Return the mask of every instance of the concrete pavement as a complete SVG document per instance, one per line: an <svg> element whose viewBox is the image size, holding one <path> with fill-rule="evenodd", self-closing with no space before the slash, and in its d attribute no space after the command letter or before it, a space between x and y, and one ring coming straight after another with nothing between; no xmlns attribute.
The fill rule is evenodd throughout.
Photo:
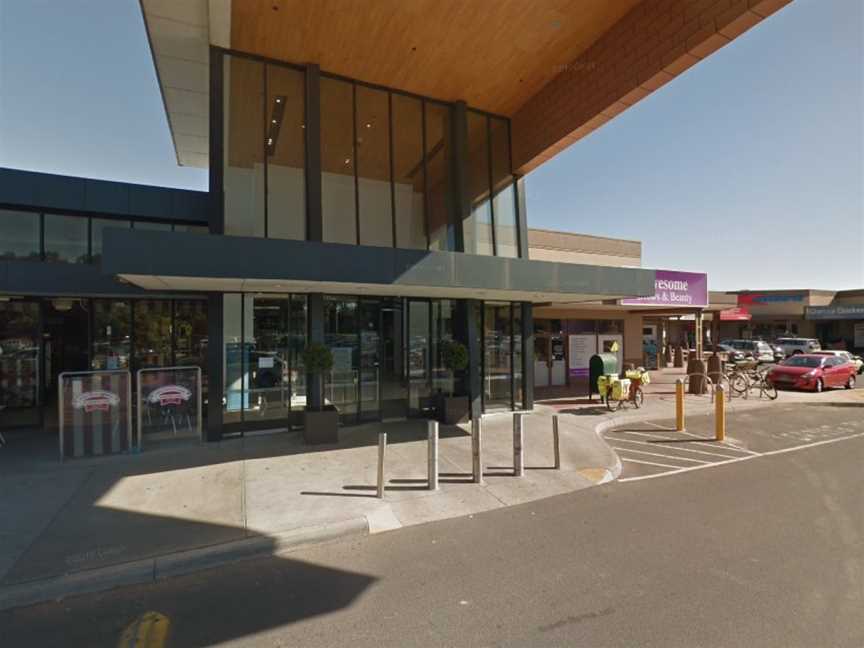
<svg viewBox="0 0 864 648"><path fill-rule="evenodd" d="M243 546L268 551L284 545L280 536L317 528L329 540L334 526L356 531L358 519L372 533L500 508L579 490L612 479L622 470L617 454L597 434L627 423L668 418L673 402L666 399L670 384L654 380L643 409L626 409L611 413L597 403L568 398L541 403L526 421L526 472L523 478L513 478L511 415L501 414L484 417L484 485L471 484L471 440L465 428L441 428L440 491L426 490L426 424L417 421L388 425L391 444L388 454L386 499L375 499L378 425L342 429L340 445L310 450L296 435L280 434L153 451L138 455L68 462L10 460L14 455L0 453L0 605L35 600L32 593L89 591L82 584L89 575L101 587L110 587L112 572L120 583L171 556L187 556L192 564L201 564L200 555L237 554L235 547ZM562 470L552 470L551 414L560 413ZM784 396L776 404L735 399L729 407L734 412L791 402L806 402L814 396ZM691 417L703 416L712 409L709 397L689 396L687 409ZM817 394L818 403L849 401L864 392ZM16 598L22 587L30 594Z"/></svg>
<svg viewBox="0 0 864 648"><path fill-rule="evenodd" d="M147 614L159 613L171 626L167 646L440 646L555 646L701 648L736 646L799 648L859 648L864 642L864 509L861 505L863 437L662 478L608 485L598 488L437 523L300 550L287 556L258 560L142 586L0 612L0 627L7 645L74 646L114 645L126 628ZM824 423L835 427L861 414L858 407L826 407Z"/></svg>

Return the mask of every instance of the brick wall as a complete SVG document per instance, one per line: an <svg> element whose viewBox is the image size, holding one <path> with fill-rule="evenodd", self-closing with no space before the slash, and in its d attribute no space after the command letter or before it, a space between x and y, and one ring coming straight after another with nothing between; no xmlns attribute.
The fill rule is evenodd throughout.
<svg viewBox="0 0 864 648"><path fill-rule="evenodd" d="M565 68L512 116L514 168L521 174L526 173L602 125L787 4L792 0L644 0L627 14L585 52Z"/></svg>

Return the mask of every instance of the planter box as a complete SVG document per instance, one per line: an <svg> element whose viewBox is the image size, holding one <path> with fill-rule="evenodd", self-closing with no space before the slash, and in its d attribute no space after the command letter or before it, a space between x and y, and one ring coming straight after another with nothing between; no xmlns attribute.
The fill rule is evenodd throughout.
<svg viewBox="0 0 864 648"><path fill-rule="evenodd" d="M469 421L469 400L467 396L457 396L451 397L445 396L441 396L438 409L439 421L444 424L453 425L464 422Z"/></svg>
<svg viewBox="0 0 864 648"><path fill-rule="evenodd" d="M309 444L333 444L338 443L338 437L339 417L337 409L332 406L327 406L321 411L315 411L305 410L303 414L303 434L305 442Z"/></svg>

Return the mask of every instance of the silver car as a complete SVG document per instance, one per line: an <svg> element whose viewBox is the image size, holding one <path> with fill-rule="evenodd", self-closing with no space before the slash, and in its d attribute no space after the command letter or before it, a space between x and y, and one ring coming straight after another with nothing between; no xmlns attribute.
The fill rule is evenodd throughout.
<svg viewBox="0 0 864 648"><path fill-rule="evenodd" d="M787 357L794 355L805 353L812 353L821 350L821 345L818 340L810 338L780 338L776 340L776 344L782 348Z"/></svg>

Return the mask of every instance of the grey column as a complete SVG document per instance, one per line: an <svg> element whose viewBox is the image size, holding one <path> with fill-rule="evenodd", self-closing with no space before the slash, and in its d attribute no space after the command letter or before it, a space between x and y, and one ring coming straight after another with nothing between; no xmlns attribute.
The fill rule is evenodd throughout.
<svg viewBox="0 0 864 648"><path fill-rule="evenodd" d="M523 176L517 177L515 186L516 190L517 224L517 233L519 245L519 254L520 258L529 258L528 249L529 251L527 217L525 180Z"/></svg>
<svg viewBox="0 0 864 648"><path fill-rule="evenodd" d="M223 153L224 149L224 106L223 77L224 55L219 48L210 47L210 86L209 109L209 204L209 230L211 234L224 234L224 227Z"/></svg>
<svg viewBox="0 0 864 648"><path fill-rule="evenodd" d="M532 410L534 403L534 346L533 305L529 302L521 303L522 340L523 405L524 410Z"/></svg>
<svg viewBox="0 0 864 648"><path fill-rule="evenodd" d="M450 161L451 196L450 207L451 225L454 230L455 251L471 253L476 253L476 243L471 236L470 241L466 243L464 233L465 222L470 215L471 207L468 191L468 173L466 165L468 157L467 115L467 106L463 100L452 104L450 112L451 129L450 134ZM466 250L466 245L472 248Z"/></svg>
<svg viewBox="0 0 864 648"><path fill-rule="evenodd" d="M315 342L324 344L324 304L323 295L319 293L310 293L307 297L307 345ZM322 385L317 376L307 373L307 401L310 407L319 408L323 403Z"/></svg>
<svg viewBox="0 0 864 648"><path fill-rule="evenodd" d="M306 191L306 240L313 241L323 241L323 229L321 167L320 101L320 71L318 65L308 64L305 71L305 157L306 167L305 171Z"/></svg>
<svg viewBox="0 0 864 648"><path fill-rule="evenodd" d="M222 399L224 392L224 372L223 305L223 295L219 293L208 294L208 322L207 326L208 334L207 362L208 390L207 419L204 437L206 441L218 441L222 439L223 425L223 416Z"/></svg>

